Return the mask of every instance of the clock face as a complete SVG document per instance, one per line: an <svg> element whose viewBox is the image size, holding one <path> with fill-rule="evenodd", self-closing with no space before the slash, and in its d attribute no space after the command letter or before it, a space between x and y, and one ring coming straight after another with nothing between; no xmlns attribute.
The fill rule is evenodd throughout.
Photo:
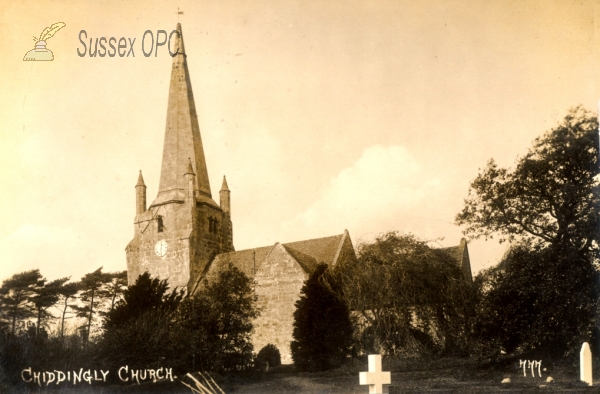
<svg viewBox="0 0 600 394"><path fill-rule="evenodd" d="M167 243L165 240L161 240L157 242L155 246L155 251L156 255L160 257L164 257L166 255L168 247Z"/></svg>

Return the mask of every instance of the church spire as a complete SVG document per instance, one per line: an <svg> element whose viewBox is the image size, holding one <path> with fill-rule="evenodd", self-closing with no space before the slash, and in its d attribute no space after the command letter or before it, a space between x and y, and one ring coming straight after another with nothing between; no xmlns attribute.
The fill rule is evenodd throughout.
<svg viewBox="0 0 600 394"><path fill-rule="evenodd" d="M211 198L210 186L201 137L187 63L181 27L178 22L176 44L172 46L176 52L173 58L168 100L168 104L159 193L152 205L158 205L165 202L178 199L189 188L185 177L190 162L196 176L194 188L201 195Z"/></svg>

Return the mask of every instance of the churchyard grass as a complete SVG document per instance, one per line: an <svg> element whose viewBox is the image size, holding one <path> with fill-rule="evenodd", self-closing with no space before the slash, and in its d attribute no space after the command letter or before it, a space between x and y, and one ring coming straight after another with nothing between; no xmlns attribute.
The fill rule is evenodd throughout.
<svg viewBox="0 0 600 394"><path fill-rule="evenodd" d="M523 376L523 368L519 366L519 357L510 357L493 366L479 366L473 360L464 358L410 359L383 359L383 369L392 372L392 386L384 386L384 392L397 393L522 393L545 391L575 393L600 393L600 381L593 387L585 387L579 380L579 371L578 360L547 365L542 359L542 377ZM290 364L270 369L268 373L250 376L214 377L226 393L269 394L273 393L300 394L368 394L368 387L359 385L359 372L367 370L367 359L351 361L341 368L322 372L313 373L296 371ZM163 384L150 384L104 387L94 387L62 390L53 392L102 394L125 393L192 393L177 382ZM594 376L600 376L600 360L594 358ZM507 377L511 377L511 383L504 384L500 382ZM549 375L555 380L551 383L545 382Z"/></svg>

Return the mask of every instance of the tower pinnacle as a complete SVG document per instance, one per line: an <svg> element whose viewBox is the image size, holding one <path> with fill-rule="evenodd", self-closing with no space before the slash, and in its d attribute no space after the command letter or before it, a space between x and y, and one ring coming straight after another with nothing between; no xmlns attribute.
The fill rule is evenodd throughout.
<svg viewBox="0 0 600 394"><path fill-rule="evenodd" d="M230 191L228 187L227 180L226 182L226 178L224 175L221 189L221 191Z"/></svg>
<svg viewBox="0 0 600 394"><path fill-rule="evenodd" d="M224 175L222 185L219 195L220 193L220 205L223 212L230 216L231 214L230 193L225 176Z"/></svg>
<svg viewBox="0 0 600 394"><path fill-rule="evenodd" d="M138 179L136 186L136 187L141 186L146 187L146 186L143 179L142 172L140 169Z"/></svg>
<svg viewBox="0 0 600 394"><path fill-rule="evenodd" d="M140 170L138 179L137 183L135 187L136 191L136 214L143 214L146 210L146 190L147 188L144 182L141 170Z"/></svg>

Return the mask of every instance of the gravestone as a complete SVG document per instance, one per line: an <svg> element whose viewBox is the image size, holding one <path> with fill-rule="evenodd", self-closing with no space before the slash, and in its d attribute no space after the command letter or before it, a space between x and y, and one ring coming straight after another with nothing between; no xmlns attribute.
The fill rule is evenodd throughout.
<svg viewBox="0 0 600 394"><path fill-rule="evenodd" d="M381 355L368 355L368 372L359 372L359 385L369 385L369 394L383 394L383 384L391 384L391 376L390 372L383 372L382 369Z"/></svg>
<svg viewBox="0 0 600 394"><path fill-rule="evenodd" d="M587 383L591 386L593 385L592 372L592 356L589 344L585 342L582 347L580 353L580 380Z"/></svg>

